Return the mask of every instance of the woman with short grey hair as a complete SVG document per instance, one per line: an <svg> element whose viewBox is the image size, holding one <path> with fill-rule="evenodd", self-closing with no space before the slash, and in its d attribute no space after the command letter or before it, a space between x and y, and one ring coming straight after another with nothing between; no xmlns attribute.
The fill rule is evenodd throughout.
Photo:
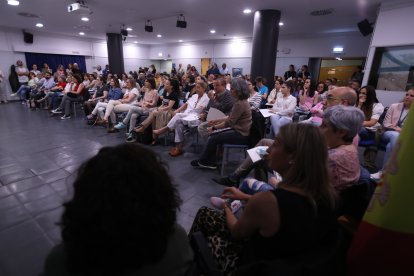
<svg viewBox="0 0 414 276"><path fill-rule="evenodd" d="M247 144L249 136L252 119L250 105L247 100L249 96L249 90L246 81L241 78L234 78L231 83L231 95L236 99L229 115L220 119L208 122L209 126L207 129L209 137L204 151L199 160L193 160L190 164L194 167L199 167L211 169L216 169L216 150L218 145L222 145L226 143L237 144Z"/></svg>
<svg viewBox="0 0 414 276"><path fill-rule="evenodd" d="M361 129L364 118L362 111L355 107L339 105L337 105L327 109L324 113L323 120L320 128L326 139L328 147L329 163L331 174L331 183L339 194L348 187L357 184L360 176L360 169L357 146L351 142Z"/></svg>

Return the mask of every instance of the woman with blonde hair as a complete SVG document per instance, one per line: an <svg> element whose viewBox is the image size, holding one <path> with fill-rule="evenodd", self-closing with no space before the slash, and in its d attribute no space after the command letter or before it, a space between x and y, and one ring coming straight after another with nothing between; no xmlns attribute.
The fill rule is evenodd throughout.
<svg viewBox="0 0 414 276"><path fill-rule="evenodd" d="M321 132L317 127L309 124L289 124L281 127L273 145L268 150L267 161L270 168L280 173L283 179L275 190L249 195L243 193L235 187L225 189L222 197L248 201L244 211L238 219L227 204L223 204L221 213L204 206L198 211L189 234L199 231L204 235L221 270L227 275L232 273L238 265L260 261L273 260L279 258L294 257L316 248L325 240L335 233L336 225L334 212L336 205L336 194L329 182L327 145Z"/></svg>

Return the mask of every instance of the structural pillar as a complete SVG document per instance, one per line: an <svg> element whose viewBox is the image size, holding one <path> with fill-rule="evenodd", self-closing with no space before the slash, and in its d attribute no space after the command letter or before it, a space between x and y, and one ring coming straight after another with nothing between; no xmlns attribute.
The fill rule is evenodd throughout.
<svg viewBox="0 0 414 276"><path fill-rule="evenodd" d="M111 74L116 74L120 77L124 71L123 45L122 42L122 35L117 33L107 33L107 48L108 52L109 70Z"/></svg>
<svg viewBox="0 0 414 276"><path fill-rule="evenodd" d="M268 86L270 92L274 85L273 77L274 79L279 31L280 11L276 10L261 10L255 12L254 17L252 49L251 76L252 81L258 76L264 77L267 81L266 86Z"/></svg>

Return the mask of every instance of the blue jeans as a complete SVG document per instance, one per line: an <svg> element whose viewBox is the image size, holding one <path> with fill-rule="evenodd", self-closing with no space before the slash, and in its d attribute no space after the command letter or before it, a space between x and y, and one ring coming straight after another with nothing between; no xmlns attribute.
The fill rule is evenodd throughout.
<svg viewBox="0 0 414 276"><path fill-rule="evenodd" d="M258 192L271 191L275 189L273 186L265 182L260 181L249 177L250 178L246 178L240 185L238 189L244 193L251 195L252 195Z"/></svg>
<svg viewBox="0 0 414 276"><path fill-rule="evenodd" d="M21 85L17 91L16 93L20 98L22 100L26 100L28 98L28 94L31 90L31 88L29 86L25 85Z"/></svg>
<svg viewBox="0 0 414 276"><path fill-rule="evenodd" d="M383 142L387 143L386 150L384 156L382 167L383 170L384 168L384 167L389 159L393 149L398 140L400 133L396 131L392 131L391 130L387 131L383 134L382 139Z"/></svg>

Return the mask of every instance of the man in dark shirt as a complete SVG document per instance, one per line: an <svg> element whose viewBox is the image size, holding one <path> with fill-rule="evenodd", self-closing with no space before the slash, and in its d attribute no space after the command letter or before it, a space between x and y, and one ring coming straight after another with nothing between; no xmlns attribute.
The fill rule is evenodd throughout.
<svg viewBox="0 0 414 276"><path fill-rule="evenodd" d="M226 115L230 112L235 101L229 90L226 90L226 83L224 78L220 78L213 81L214 90L211 90L207 93L210 100L207 106L204 111L200 115L200 121L205 121L198 126L198 130L200 137L206 140L208 136L207 128L209 123L206 121L208 110L212 107L217 109L221 111Z"/></svg>

